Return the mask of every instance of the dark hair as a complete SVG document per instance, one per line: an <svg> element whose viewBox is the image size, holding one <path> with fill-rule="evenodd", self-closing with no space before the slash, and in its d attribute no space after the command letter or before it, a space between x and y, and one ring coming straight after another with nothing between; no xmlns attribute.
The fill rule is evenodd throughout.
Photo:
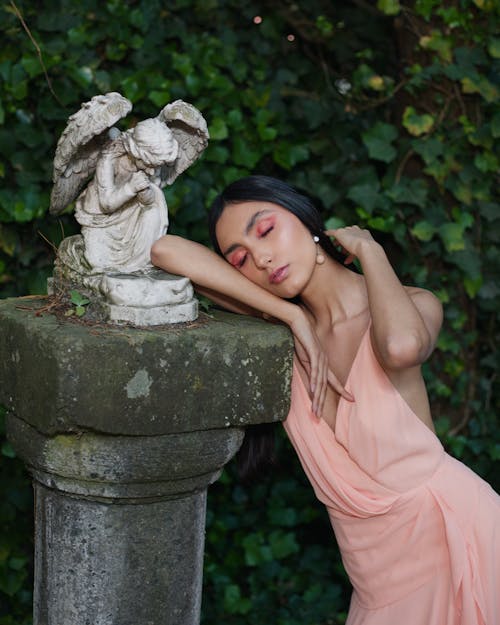
<svg viewBox="0 0 500 625"><path fill-rule="evenodd" d="M299 193L292 187L278 179L260 175L255 175L239 179L226 187L215 199L210 207L209 218L209 233L214 250L222 256L222 252L218 244L215 231L217 223L226 206L237 203L248 201L261 201L274 203L288 210L298 218L311 233L319 239L318 243L326 253L341 264L345 257L336 250L329 237L324 234L324 225L319 211L308 197Z"/></svg>
<svg viewBox="0 0 500 625"><path fill-rule="evenodd" d="M245 434L243 442L239 450L236 455L236 461L238 476L247 485L262 475L274 466L276 461L275 454L275 432L277 424L276 422L249 425L245 429Z"/></svg>
<svg viewBox="0 0 500 625"><path fill-rule="evenodd" d="M279 179L260 175L254 175L237 180L229 185L216 197L211 206L209 214L209 233L214 249L219 255L223 255L218 243L216 235L216 225L224 209L229 205L249 201L260 201L274 203L288 210L298 218L311 233L319 239L318 243L327 254L338 262L343 263L344 257L334 246L329 238L324 233L324 226L320 213L309 198L299 193L293 188ZM275 423L252 426L248 426L243 443L236 457L239 476L245 482L249 482L260 475L264 470L274 464Z"/></svg>

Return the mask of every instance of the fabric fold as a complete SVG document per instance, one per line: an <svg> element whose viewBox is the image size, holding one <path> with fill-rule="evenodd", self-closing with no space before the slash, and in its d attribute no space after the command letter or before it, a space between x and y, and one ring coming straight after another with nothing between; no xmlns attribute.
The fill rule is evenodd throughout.
<svg viewBox="0 0 500 625"><path fill-rule="evenodd" d="M284 426L318 498L327 508L346 570L353 585L353 594L347 625L392 625L400 622L409 625L500 625L500 499L488 485L464 465L446 454L438 438L414 413L392 383L378 362L372 347L368 328L362 339L345 386L355 397L355 403L340 399L334 429L312 413L310 399L296 366L293 373L291 409Z"/></svg>

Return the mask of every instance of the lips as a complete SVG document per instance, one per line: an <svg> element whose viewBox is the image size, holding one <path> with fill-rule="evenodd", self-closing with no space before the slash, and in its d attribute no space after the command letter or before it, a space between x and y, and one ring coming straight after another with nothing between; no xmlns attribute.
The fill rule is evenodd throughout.
<svg viewBox="0 0 500 625"><path fill-rule="evenodd" d="M275 270L270 274L269 279L270 284L279 284L288 276L289 270L289 265L285 265Z"/></svg>

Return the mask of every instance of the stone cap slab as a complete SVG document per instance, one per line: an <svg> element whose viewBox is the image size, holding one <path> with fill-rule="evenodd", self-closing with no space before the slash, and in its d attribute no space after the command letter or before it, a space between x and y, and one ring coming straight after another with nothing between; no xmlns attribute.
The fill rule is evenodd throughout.
<svg viewBox="0 0 500 625"><path fill-rule="evenodd" d="M92 431L101 433L146 436L245 425L283 420L288 414L292 365L293 342L288 328L248 317L219 312L188 324L144 329L122 326L89 325L60 320L51 314L35 315L41 300L15 299L0 300L0 400L9 410L44 434L51 436L59 433Z"/></svg>

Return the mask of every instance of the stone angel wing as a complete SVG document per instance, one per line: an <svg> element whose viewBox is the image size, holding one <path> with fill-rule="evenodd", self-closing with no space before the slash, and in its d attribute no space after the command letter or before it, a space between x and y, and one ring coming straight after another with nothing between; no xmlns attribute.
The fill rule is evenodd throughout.
<svg viewBox="0 0 500 625"><path fill-rule="evenodd" d="M69 117L67 125L58 142L53 165L53 180L54 184L51 195L50 214L58 215L77 198L82 189L95 172L96 164L104 145L115 138L120 134L113 126L116 122L127 115L132 109L132 103L116 91L105 94L94 96L91 100L83 104L78 112Z"/></svg>
<svg viewBox="0 0 500 625"><path fill-rule="evenodd" d="M164 107L157 118L168 126L179 146L178 157L172 165L166 165L161 168L161 187L172 184L178 176L197 160L208 144L209 136L207 125L205 120L199 111L193 106L181 100L177 100Z"/></svg>

